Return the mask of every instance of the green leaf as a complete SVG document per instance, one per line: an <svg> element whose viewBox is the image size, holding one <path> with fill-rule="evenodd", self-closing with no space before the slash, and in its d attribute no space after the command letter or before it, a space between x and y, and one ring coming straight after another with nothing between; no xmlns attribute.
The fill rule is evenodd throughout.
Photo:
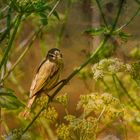
<svg viewBox="0 0 140 140"><path fill-rule="evenodd" d="M55 11L54 10L53 14L59 21L60 19L59 14Z"/></svg>
<svg viewBox="0 0 140 140"><path fill-rule="evenodd" d="M131 37L133 35L120 31L118 34L120 38L124 41L127 41L129 37Z"/></svg>
<svg viewBox="0 0 140 140"><path fill-rule="evenodd" d="M0 90L0 108L4 108L12 110L13 109L17 109L21 106L24 106L17 98L14 94L13 96L13 91L10 89L5 88L1 87Z"/></svg>
<svg viewBox="0 0 140 140"><path fill-rule="evenodd" d="M101 27L97 28L91 28L84 31L86 32L83 32L92 36L95 36L100 35L104 33L105 33L106 29L104 27Z"/></svg>
<svg viewBox="0 0 140 140"><path fill-rule="evenodd" d="M41 22L43 25L47 25L48 24L48 20L46 15L42 12L39 13Z"/></svg>

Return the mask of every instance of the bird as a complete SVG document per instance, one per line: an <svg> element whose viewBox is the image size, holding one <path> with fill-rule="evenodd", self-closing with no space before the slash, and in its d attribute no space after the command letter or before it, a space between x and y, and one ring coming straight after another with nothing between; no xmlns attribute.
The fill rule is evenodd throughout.
<svg viewBox="0 0 140 140"><path fill-rule="evenodd" d="M35 75L32 81L30 89L29 99L27 103L27 105L22 113L22 117L23 115L25 119L26 118L29 116L30 112L29 110L30 110L33 104L37 97L41 95L43 91L44 92L47 93L48 96L48 92L53 89L53 88L57 86L59 79L63 69L64 64L63 62L63 58L62 54L58 48L53 48L49 50L45 58L39 66Z"/></svg>

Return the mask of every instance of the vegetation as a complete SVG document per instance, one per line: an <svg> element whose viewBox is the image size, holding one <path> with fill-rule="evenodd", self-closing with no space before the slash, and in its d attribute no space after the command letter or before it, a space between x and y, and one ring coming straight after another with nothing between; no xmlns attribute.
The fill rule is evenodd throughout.
<svg viewBox="0 0 140 140"><path fill-rule="evenodd" d="M105 1L94 0L90 1L91 6L97 6L101 17L101 25L98 27L91 27L81 31L84 35L88 35L92 38L100 37L100 43L95 50L89 52L82 64L73 69L73 70L70 74L66 76L64 82L58 85L52 92L50 96L43 95L38 98L30 113L30 117L26 120L20 116L20 113L24 108L28 98L28 94L19 80L23 77L29 78L22 69L22 67L32 67L29 65L22 65L26 58L27 54L31 55L32 51L36 49L34 45L40 42L40 49L38 52L45 56L47 49L44 39L44 35L49 32L53 32L53 29L59 27L60 30L57 29L56 45L58 47L63 50L61 46L66 28L65 27L69 17L69 13L72 5L81 3L77 0L69 0L65 1L61 0L4 0L0 2L1 6L0 13L0 22L1 26L0 31L0 102L0 109L1 139L10 140L17 140L21 139L26 140L33 139L42 140L46 139L53 140L94 140L99 139L101 135L104 135L104 140L110 137L114 139L133 140L131 139L140 140L140 96L139 92L140 80L140 74L139 47L137 46L130 49L126 47L128 53L125 60L115 54L119 52L120 42L126 43L133 36L124 30L130 23L134 23L135 19L138 15L140 10L140 1L136 0L132 1L137 5L137 10L133 9L132 14L125 23L121 24L120 20L125 11L126 1L122 0L115 1L117 8L117 12L114 14L111 23L108 19L104 11ZM78 77L85 85L88 94L85 94L82 90L78 101L76 101L76 108L73 109L76 113L71 112L69 108L69 103L71 99L67 90L67 93L60 95L61 90L71 83L73 78ZM65 4L63 11L63 15L59 13L58 7ZM31 33L24 31L30 22L31 29ZM105 135L112 128L111 135ZM62 116L60 109L63 109L64 112ZM106 4L112 4L111 0ZM91 83L94 83L94 89ZM127 6L131 6L129 3Z"/></svg>

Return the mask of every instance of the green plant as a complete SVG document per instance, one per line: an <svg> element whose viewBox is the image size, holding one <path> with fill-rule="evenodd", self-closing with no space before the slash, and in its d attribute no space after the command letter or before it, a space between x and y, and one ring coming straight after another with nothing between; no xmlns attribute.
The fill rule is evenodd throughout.
<svg viewBox="0 0 140 140"><path fill-rule="evenodd" d="M21 122L20 129L8 130L7 135L3 138L16 139L29 139L30 135L32 136L38 128L41 122L43 128L42 132L46 137L51 139L74 140L95 140L102 131L110 126L114 126L115 122L117 124L115 128L121 127L123 131L121 134L123 139L127 139L127 132L126 123L128 124L128 128L133 127L132 130L136 132L140 130L139 126L140 108L140 103L138 91L139 81L139 61L133 62L123 62L121 59L110 57L113 46L112 39L126 41L132 36L122 30L131 23L139 12L140 1L136 0L135 1L138 5L138 9L126 23L120 27L117 26L121 14L125 0L120 0L117 13L113 24L109 24L103 11L101 4L102 1L96 0L92 3L96 3L99 9L104 25L97 28L92 28L85 30L85 33L92 37L97 36L101 36L102 38L101 43L97 47L79 67L75 68L71 74L67 76L63 83L62 82L50 96L41 96L36 102L36 104L31 113L31 120L26 122L22 119ZM5 46L1 46L1 61L0 65L1 77L0 81L1 85L0 94L1 97L0 102L0 107L12 110L25 105L14 95L12 91L6 88L6 82L9 76L25 55L31 47L35 40L41 33L44 27L48 25L49 17L53 15L58 19L60 19L57 12L55 10L60 1L53 1L37 0L33 1L27 0L28 1L23 0L21 1L17 0L7 1L3 2L7 8L8 7L6 18L6 30L1 35L0 41L6 44ZM101 91L96 93L96 92L89 88L89 95L80 95L80 100L78 101L76 110L80 112L78 116L70 113L67 107L69 101L67 94L58 96L58 94L77 74L84 82L88 79L94 79L97 84L97 88ZM25 22L31 15L40 20L38 29L34 32L25 44L27 46L20 55L12 66L8 69L8 62L10 62L10 58L13 51L13 47L18 31L21 27L21 23ZM57 121L59 114L53 105L53 103L59 103L64 106L65 113L63 122L59 123ZM60 46L63 35L64 29L68 16L69 9L66 8L64 22L57 39L57 46ZM73 1L68 1L67 8L71 7ZM33 134L28 131L30 127L34 127ZM41 135L37 137L41 139ZM6 126L5 122L2 123ZM7 102L3 102L4 99ZM47 137L45 134L47 131Z"/></svg>

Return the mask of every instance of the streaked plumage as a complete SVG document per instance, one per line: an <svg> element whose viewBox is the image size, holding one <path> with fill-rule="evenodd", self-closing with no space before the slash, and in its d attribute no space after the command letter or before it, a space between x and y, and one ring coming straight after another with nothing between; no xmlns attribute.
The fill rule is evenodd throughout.
<svg viewBox="0 0 140 140"><path fill-rule="evenodd" d="M23 116L26 117L27 117L29 113L29 109L30 109L33 103L37 96L41 94L42 91L46 91L44 92L47 93L54 88L58 81L63 68L62 54L61 54L59 49L55 48L52 48L48 53L46 58L41 64L38 69L36 74L32 82L30 90L29 100L27 104L27 107L23 113Z"/></svg>

